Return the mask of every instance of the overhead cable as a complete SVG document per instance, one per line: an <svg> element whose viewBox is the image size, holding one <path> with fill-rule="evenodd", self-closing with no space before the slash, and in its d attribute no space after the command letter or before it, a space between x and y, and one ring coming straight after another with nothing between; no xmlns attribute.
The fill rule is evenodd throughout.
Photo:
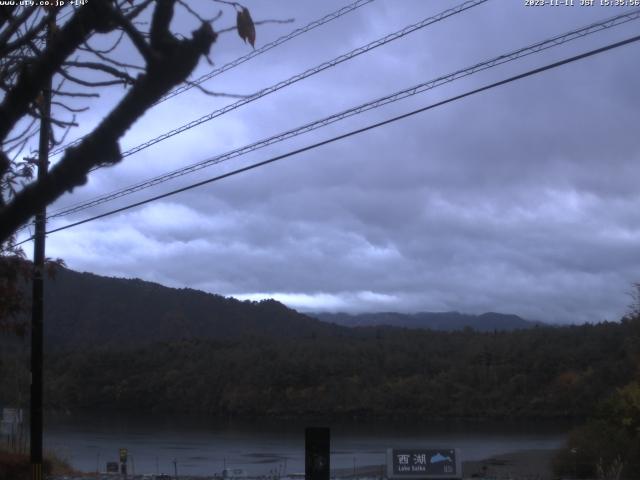
<svg viewBox="0 0 640 480"><path fill-rule="evenodd" d="M184 84L168 93L153 105L159 104L211 79L225 72L242 64L249 60L322 25L341 17L375 0L356 0L356 1L320 18L281 37L225 64L194 80ZM86 137L82 137L52 150L51 155L56 155L81 142Z"/></svg>
<svg viewBox="0 0 640 480"><path fill-rule="evenodd" d="M224 153L129 186L96 198L67 207L51 214L48 219L69 215L116 199L188 174L251 152L323 127L350 117L406 98L488 69L565 43L640 18L640 9L637 9L576 29L510 52L416 85L329 116Z"/></svg>
<svg viewBox="0 0 640 480"><path fill-rule="evenodd" d="M261 90L245 98L240 99L234 102L162 134L123 152L121 157L127 157L158 143L223 115L238 108L326 70L409 34L484 3L489 0L469 0L457 6L446 10L436 15L424 19L414 24L407 26L400 30L341 55ZM95 167L93 171L101 167Z"/></svg>
<svg viewBox="0 0 640 480"><path fill-rule="evenodd" d="M522 79L577 61L627 45L640 40L640 34L622 41L617 42L537 68L528 71L466 92L412 111L331 138L326 140L309 145L269 159L246 166L224 174L191 184L187 186L134 203L60 227L50 230L45 233L50 234L65 230L109 216L208 184L251 170L270 164L275 162L349 137L392 123L455 101ZM29 238L11 246L15 247L33 239Z"/></svg>
<svg viewBox="0 0 640 480"><path fill-rule="evenodd" d="M315 28L338 18L357 9L362 6L372 2L374 0L358 0L304 26L294 30L288 34L281 37L257 49L253 50L249 53L234 60L188 83L186 83L174 89L156 103L160 103L167 100L209 80L220 74L237 66L286 42Z"/></svg>

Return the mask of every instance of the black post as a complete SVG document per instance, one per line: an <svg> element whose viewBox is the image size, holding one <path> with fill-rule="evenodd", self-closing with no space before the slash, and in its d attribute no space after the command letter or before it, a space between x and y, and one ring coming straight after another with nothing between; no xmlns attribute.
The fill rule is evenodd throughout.
<svg viewBox="0 0 640 480"><path fill-rule="evenodd" d="M305 433L305 476L306 480L329 480L330 476L330 428L306 428Z"/></svg>
<svg viewBox="0 0 640 480"><path fill-rule="evenodd" d="M32 480L43 480L44 476L43 471L43 289L43 277L45 253L46 208L42 208L36 215L35 220L32 295L31 350L30 422L30 453L32 469ZM51 98L51 78L42 91L42 97L40 107L41 117L39 137L39 150L37 180L41 181L46 177L48 168L49 141ZM52 34L51 24L48 30L48 37Z"/></svg>

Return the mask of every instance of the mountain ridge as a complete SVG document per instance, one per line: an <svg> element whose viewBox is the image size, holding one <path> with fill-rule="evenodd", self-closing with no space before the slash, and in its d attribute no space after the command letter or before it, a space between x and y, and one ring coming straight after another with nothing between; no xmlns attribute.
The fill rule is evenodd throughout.
<svg viewBox="0 0 640 480"><path fill-rule="evenodd" d="M274 300L264 300L259 302L243 301L188 288L179 289L137 279L126 279L102 276L60 268L53 280L47 280L45 291L45 336L48 348L75 348L79 346L94 345L123 348L138 347L159 342L186 339L206 339L229 340L249 335L287 338L346 334L348 329L317 320L302 314Z"/></svg>
<svg viewBox="0 0 640 480"><path fill-rule="evenodd" d="M487 312L479 315L461 313L457 311L450 311L446 312L420 312L414 313L380 312L353 314L343 312L329 313L309 313L309 315L323 321L349 327L386 326L437 330L446 331L461 330L468 327L483 332L498 330L507 331L532 328L539 326L548 325L541 322L523 319L517 315L494 312Z"/></svg>
<svg viewBox="0 0 640 480"><path fill-rule="evenodd" d="M452 331L470 327L479 331L510 330L535 326L515 315L491 313L476 315L461 314L457 312L402 314L392 312L354 315L342 314L307 314L301 313L273 299L258 301L241 300L189 288L175 288L144 280L108 277L86 272L78 272L60 267L55 278L46 280L45 297L45 336L48 348L63 349L97 346L113 348L135 348L151 344L185 339L230 340L251 336L287 339L332 336L370 335L373 328L379 329L384 326Z"/></svg>

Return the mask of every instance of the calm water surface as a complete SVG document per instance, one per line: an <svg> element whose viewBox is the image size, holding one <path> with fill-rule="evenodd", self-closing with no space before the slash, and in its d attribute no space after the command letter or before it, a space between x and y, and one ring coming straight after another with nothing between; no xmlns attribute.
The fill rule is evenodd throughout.
<svg viewBox="0 0 640 480"><path fill-rule="evenodd" d="M266 475L276 473L295 473L304 471L304 427L309 426L331 426L331 468L352 468L356 466L384 464L386 448L409 447L460 447L463 460L477 459L518 450L559 448L564 441L571 425L540 422L513 423L445 421L435 423L374 421L359 423L306 422L281 420L252 422L230 421L193 416L112 414L105 415L83 414L68 416L48 416L45 423L45 447L68 459L75 468L85 471L105 470L106 461L117 461L119 447L127 448L130 456L129 471L137 473L173 473L175 459L179 474L210 475L221 472L224 467L242 467L251 475Z"/></svg>

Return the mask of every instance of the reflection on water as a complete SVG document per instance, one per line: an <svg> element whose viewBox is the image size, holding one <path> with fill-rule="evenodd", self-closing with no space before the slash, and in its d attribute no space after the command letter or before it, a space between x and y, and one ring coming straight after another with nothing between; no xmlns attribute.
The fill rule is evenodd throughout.
<svg viewBox="0 0 640 480"><path fill-rule="evenodd" d="M87 472L96 471L98 464L103 471L107 461L117 461L119 447L127 448L130 456L129 471L135 468L135 473L173 473L175 460L180 474L209 475L220 472L226 467L242 467L250 476L304 472L304 427L309 426L331 426L331 468L384 464L386 448L411 447L453 447L461 449L463 460L477 459L517 450L558 448L563 442L571 425L554 422L489 422L445 421L434 423L371 421L361 423L275 420L250 422L242 421L223 421L206 417L169 414L144 415L132 414L85 414L69 416L48 416L45 423L45 447L68 459L74 467Z"/></svg>

